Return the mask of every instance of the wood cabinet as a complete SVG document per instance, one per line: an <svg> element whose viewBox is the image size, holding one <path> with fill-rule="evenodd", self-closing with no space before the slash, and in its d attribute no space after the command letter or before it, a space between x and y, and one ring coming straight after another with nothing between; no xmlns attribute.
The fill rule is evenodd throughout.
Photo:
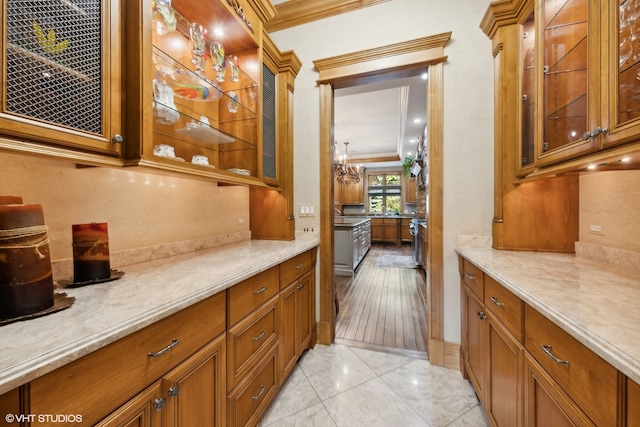
<svg viewBox="0 0 640 427"><path fill-rule="evenodd" d="M225 325L225 293L222 292L115 342L29 383L29 405L31 413L46 414L82 414L83 422L89 425L95 424L126 403L141 390L145 389L183 362L190 356L224 333ZM107 377L109 386L101 387L99 393L86 393L95 388L95 384L103 384ZM221 372L217 380L224 381L224 372Z"/></svg>
<svg viewBox="0 0 640 427"><path fill-rule="evenodd" d="M109 2L90 0L78 5L68 2L46 0L27 4L2 0L3 15L0 19L0 31L2 35L3 63L0 67L0 79L3 83L0 96L3 100L0 109L0 135L9 138L2 140L2 147L23 152L37 151L41 154L75 157L71 151L61 150L57 147L65 147L78 152L86 151L117 157L121 154L124 131L123 63L122 58L124 35L121 18L126 4L122 1ZM33 146L33 142L39 143L40 147Z"/></svg>
<svg viewBox="0 0 640 427"><path fill-rule="evenodd" d="M525 346L527 350L553 379L567 394L593 421L597 426L617 426L618 378L617 370L527 304L525 310Z"/></svg>
<svg viewBox="0 0 640 427"><path fill-rule="evenodd" d="M463 376L471 381L492 426L635 426L640 387L626 378L612 366L502 285L463 257L460 258L462 321L461 365Z"/></svg>
<svg viewBox="0 0 640 427"><path fill-rule="evenodd" d="M278 388L290 373L303 351L315 345L315 273L316 251L314 247L244 281L49 373L0 396L0 409L7 414L80 414L83 425L116 426L235 426L256 425L273 398ZM27 427L36 423L32 420L21 424Z"/></svg>
<svg viewBox="0 0 640 427"><path fill-rule="evenodd" d="M293 101L296 77L302 64L293 51L280 52L265 32L263 36L263 57L262 86L263 95L262 146L262 181L269 185L269 188L254 187L250 188L250 224L253 238L291 240L295 238L295 214L293 202L294 176L293 147Z"/></svg>
<svg viewBox="0 0 640 427"><path fill-rule="evenodd" d="M638 101L633 95L640 87L640 83L635 77L640 67L640 42L630 34L637 17L637 0L620 3L595 0L507 0L492 2L480 26L494 42L493 52L496 66L496 125L501 131L495 134L496 145L505 143L503 159L519 170L519 175L534 178L552 176L559 172L582 171L591 166L599 170L637 168L639 163L634 157L640 149L640 117ZM509 80L510 85L499 84Z"/></svg>
<svg viewBox="0 0 640 427"><path fill-rule="evenodd" d="M416 177L412 176L404 179L405 183L404 194L405 203L417 203L417 198Z"/></svg>
<svg viewBox="0 0 640 427"><path fill-rule="evenodd" d="M346 184L338 184L341 186L340 191L340 195L342 204L364 204L364 183L362 179L358 182L350 182Z"/></svg>
<svg viewBox="0 0 640 427"><path fill-rule="evenodd" d="M163 420L164 410L166 406L166 397L163 398L161 381L157 381L145 390L133 398L120 408L115 411L106 418L97 424L96 427L150 427L163 425Z"/></svg>
<svg viewBox="0 0 640 427"><path fill-rule="evenodd" d="M412 242L413 238L413 235L411 234L411 230L410 226L412 221L411 218L401 218L400 221L400 238L401 242ZM415 232L420 232L417 230L415 230Z"/></svg>
<svg viewBox="0 0 640 427"><path fill-rule="evenodd" d="M282 318L280 332L280 338L279 353L280 357L279 376L282 382L289 375L303 351L314 346L313 325L315 321L315 253L307 252L298 258L290 260L282 264L281 269L280 288L281 286L280 303Z"/></svg>
<svg viewBox="0 0 640 427"><path fill-rule="evenodd" d="M560 427L595 426L583 412L576 406L562 389L555 383L553 378L527 353L525 359L525 390L524 394L525 406L524 410L525 418L525 425L533 427L556 426Z"/></svg>
<svg viewBox="0 0 640 427"><path fill-rule="evenodd" d="M540 136L539 124L533 119L541 101L535 97L540 91L534 90L541 60L535 53L537 47L535 22L540 22L539 10L533 0L503 0L491 3L481 23L481 29L491 38L494 63L495 98L494 169L494 211L492 236L493 246L498 249L521 250L545 250L557 252L574 252L574 243L579 240L578 223L579 206L578 199L578 175L557 176L535 181L522 180L525 175L530 176L536 171L534 146Z"/></svg>
<svg viewBox="0 0 640 427"><path fill-rule="evenodd" d="M626 421L628 426L640 425L640 384L639 384L628 378L626 379L627 386L626 413Z"/></svg>
<svg viewBox="0 0 640 427"><path fill-rule="evenodd" d="M375 242L386 242L400 244L400 218L384 218L371 218L371 240Z"/></svg>

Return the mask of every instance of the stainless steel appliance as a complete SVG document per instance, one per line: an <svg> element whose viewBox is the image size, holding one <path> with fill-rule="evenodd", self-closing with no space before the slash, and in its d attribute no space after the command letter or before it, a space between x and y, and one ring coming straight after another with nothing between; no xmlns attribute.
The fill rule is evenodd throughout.
<svg viewBox="0 0 640 427"><path fill-rule="evenodd" d="M417 265L422 265L422 245L420 241L419 230L419 226L426 223L426 219L416 218L412 218L410 226L410 232L412 236L412 251L414 259Z"/></svg>

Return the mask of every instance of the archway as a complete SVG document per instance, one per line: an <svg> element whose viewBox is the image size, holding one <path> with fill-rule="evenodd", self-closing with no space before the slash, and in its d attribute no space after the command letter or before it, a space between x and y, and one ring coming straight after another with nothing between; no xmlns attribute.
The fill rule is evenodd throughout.
<svg viewBox="0 0 640 427"><path fill-rule="evenodd" d="M444 280L442 228L443 224L443 165L442 158L443 136L443 84L445 55L444 48L451 36L451 32L314 61L315 68L319 71L318 83L320 94L320 275L319 285L320 299L318 333L318 342L328 345L332 342L335 334L335 288L333 268L334 258L334 230L332 153L333 149L333 113L334 89L354 86L377 81L412 76L428 68L427 99L429 193L427 202L429 215L427 224L429 245L426 280L429 318L428 356L432 364L445 366L444 327Z"/></svg>

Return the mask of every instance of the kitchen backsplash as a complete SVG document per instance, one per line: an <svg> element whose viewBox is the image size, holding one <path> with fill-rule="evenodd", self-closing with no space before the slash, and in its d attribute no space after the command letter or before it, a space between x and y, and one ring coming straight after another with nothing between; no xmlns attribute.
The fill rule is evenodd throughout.
<svg viewBox="0 0 640 427"><path fill-rule="evenodd" d="M108 222L109 244L116 266L122 265L120 258L135 254L143 260L152 251L159 255L250 239L249 220L249 189L241 186L219 186L214 183L159 174L136 168L126 169L101 167L79 168L71 162L5 153L0 153L0 194L22 195L25 204L42 204L47 225L52 262L72 258L72 224Z"/></svg>

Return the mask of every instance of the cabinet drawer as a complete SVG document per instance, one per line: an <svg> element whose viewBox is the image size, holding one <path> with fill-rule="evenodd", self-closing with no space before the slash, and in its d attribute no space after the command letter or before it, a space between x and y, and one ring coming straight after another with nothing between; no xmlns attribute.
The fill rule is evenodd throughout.
<svg viewBox="0 0 640 427"><path fill-rule="evenodd" d="M311 264L312 260L311 251L307 251L283 262L280 266L280 289L283 289L303 274L311 269Z"/></svg>
<svg viewBox="0 0 640 427"><path fill-rule="evenodd" d="M232 287L227 290L228 320L228 325L231 326L235 324L244 317L270 299L279 292L279 272L278 265L244 281Z"/></svg>
<svg viewBox="0 0 640 427"><path fill-rule="evenodd" d="M489 276L484 279L485 285L485 297L484 301L485 305L506 328L515 336L518 341L522 342L523 338L523 302L514 294L501 285Z"/></svg>
<svg viewBox="0 0 640 427"><path fill-rule="evenodd" d="M220 334L225 331L225 292L221 292L203 301L185 309L35 380L30 383L30 410L39 414L82 414L83 424L92 425L106 416ZM180 343L168 349L173 339L177 339ZM164 348L165 352L154 357L148 354L162 352Z"/></svg>
<svg viewBox="0 0 640 427"><path fill-rule="evenodd" d="M228 330L227 355L227 391L231 390L251 368L272 344L278 340L278 296L275 297L261 308L233 327Z"/></svg>
<svg viewBox="0 0 640 427"><path fill-rule="evenodd" d="M477 297L483 300L484 296L484 275L482 271L477 267L469 261L467 259L463 259L463 271L462 271L464 283L470 288Z"/></svg>
<svg viewBox="0 0 640 427"><path fill-rule="evenodd" d="M277 390L277 366L276 361L277 345L270 349L266 356L261 360L254 371L244 379L235 390L228 398L228 420L230 426L237 426L256 425L260 417L264 412Z"/></svg>
<svg viewBox="0 0 640 427"><path fill-rule="evenodd" d="M617 381L618 375L616 369L545 317L529 306L525 304L525 348L591 419L597 426L615 426L617 417L617 398L618 392ZM548 354L543 350L542 345L550 353Z"/></svg>

